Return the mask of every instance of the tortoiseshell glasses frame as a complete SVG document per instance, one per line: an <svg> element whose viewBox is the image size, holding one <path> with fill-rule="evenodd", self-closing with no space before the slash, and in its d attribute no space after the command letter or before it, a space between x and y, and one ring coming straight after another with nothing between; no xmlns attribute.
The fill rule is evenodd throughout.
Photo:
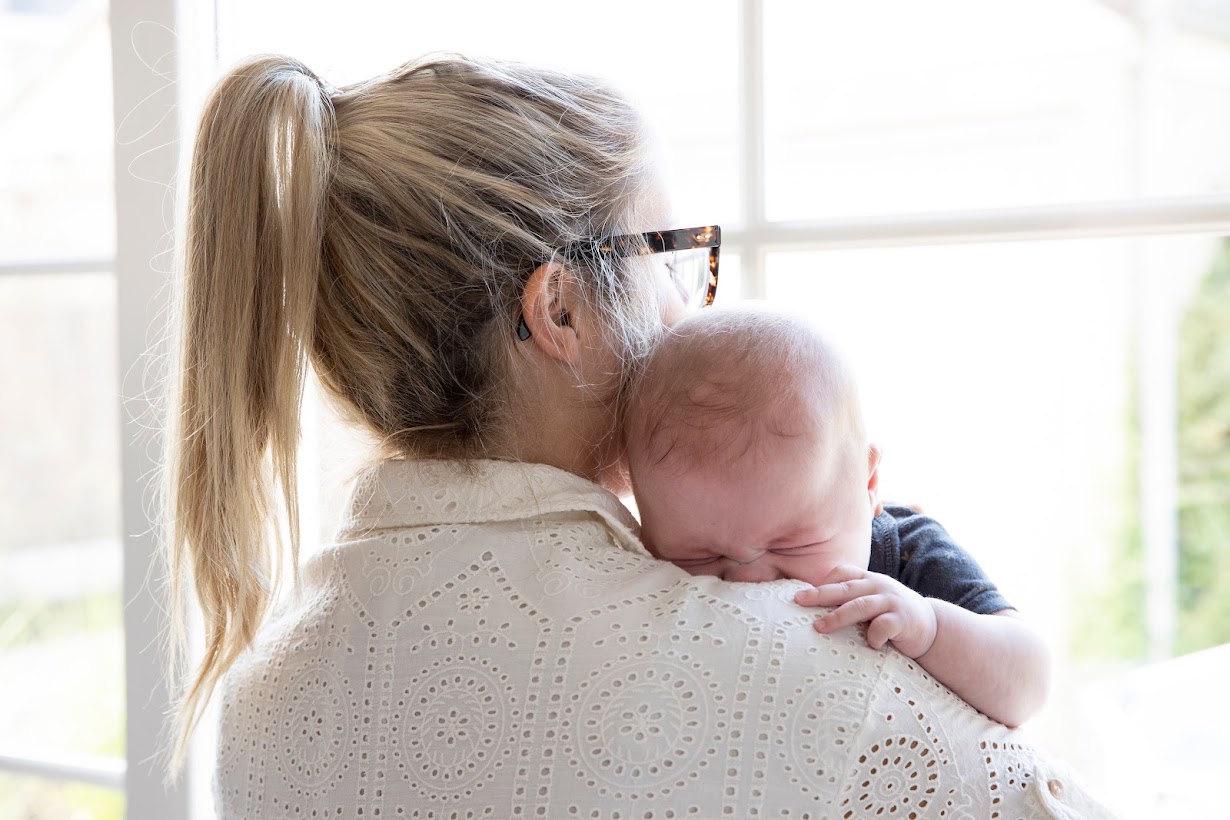
<svg viewBox="0 0 1230 820"><path fill-rule="evenodd" d="M686 265L668 264L674 284L689 307L707 307L713 304L717 291L721 237L720 226L712 225L691 228L649 232L576 242L563 247L559 253L567 259L592 259L604 254L616 257L626 257L708 249L707 264L695 272L688 270ZM517 336L522 341L529 339L531 334L523 316L518 319ZM692 281L687 281L689 276L696 276Z"/></svg>
<svg viewBox="0 0 1230 820"><path fill-rule="evenodd" d="M717 293L721 237L721 226L711 225L689 228L617 236L602 240L574 243L565 247L562 252L566 258L591 258L601 254L610 254L617 257L666 253L708 248L707 274L703 283L704 291L699 300L699 307L711 306Z"/></svg>

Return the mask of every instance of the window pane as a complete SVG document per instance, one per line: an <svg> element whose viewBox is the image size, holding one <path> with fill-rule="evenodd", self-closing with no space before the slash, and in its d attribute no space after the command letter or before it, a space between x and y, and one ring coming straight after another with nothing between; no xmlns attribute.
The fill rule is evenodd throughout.
<svg viewBox="0 0 1230 820"><path fill-rule="evenodd" d="M32 777L0 773L0 816L6 820L21 818L68 818L72 820L122 820L124 816L124 798L120 791L90 785L54 782Z"/></svg>
<svg viewBox="0 0 1230 820"><path fill-rule="evenodd" d="M1141 4L1078 0L1012 0L1008 2L879 0L855 3L826 0L805 4L766 0L766 196L769 219L795 219L1111 199L1128 196L1206 193L1230 187L1230 157L1224 149L1230 134L1230 47L1225 12L1178 14L1187 4L1160 4L1177 10L1156 37L1133 16Z"/></svg>
<svg viewBox="0 0 1230 820"><path fill-rule="evenodd" d="M252 3L224 0L219 5L219 43L222 65L228 65L251 53L272 52L296 56L336 85L370 78L429 51L449 51L519 60L528 63L596 75L610 81L631 98L663 143L677 227L735 221L735 137L737 85L736 3L732 0L671 2L630 0L616 6L549 0L529 5L468 0L446 4L355 2L340 16L334 3L319 0Z"/></svg>
<svg viewBox="0 0 1230 820"><path fill-rule="evenodd" d="M1223 645L1201 663L1230 670L1230 538L1230 401L1230 260L1224 242L1207 238L1102 240L770 254L766 266L769 300L805 310L846 352L858 374L869 433L885 450L879 473L884 500L920 505L968 547L1022 614L1042 631L1060 662L1049 706L1030 729L1142 817L1208 815L1201 796L1218 763L1207 751L1207 733L1230 732L1230 721L1173 719L1173 703L1206 701L1204 678L1184 672L1188 658L1141 668L1150 656L1141 514L1156 498L1141 497L1166 476L1141 476L1146 436L1157 435L1152 398L1177 388L1179 532L1171 563L1178 567L1176 651ZM1160 352L1167 362L1161 372L1140 365ZM1126 772L1157 771L1157 777L1132 779ZM1129 738L1125 727L1151 726Z"/></svg>
<svg viewBox="0 0 1230 820"><path fill-rule="evenodd" d="M0 260L11 258L111 255L114 251L113 142L110 46L107 3L96 0L9 0L0 4L0 103Z"/></svg>
<svg viewBox="0 0 1230 820"><path fill-rule="evenodd" d="M36 752L53 757L59 752L123 755L123 656L120 595L118 398L115 345L115 301L113 276L103 274L0 278L0 398L0 566L0 677L7 697L0 699L0 744L12 753ZM0 788L0 807L9 793Z"/></svg>

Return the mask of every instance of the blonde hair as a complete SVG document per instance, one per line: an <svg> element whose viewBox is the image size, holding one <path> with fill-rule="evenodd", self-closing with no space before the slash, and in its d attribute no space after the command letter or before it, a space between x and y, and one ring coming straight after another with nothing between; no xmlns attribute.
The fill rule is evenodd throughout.
<svg viewBox="0 0 1230 820"><path fill-rule="evenodd" d="M280 580L278 570L287 549L294 567L299 548L295 466L304 378L310 366L344 414L376 435L388 454L468 458L488 454L508 422L501 414L522 289L533 270L569 243L637 230L651 180L640 120L623 100L592 80L515 65L443 56L414 61L385 76L344 88L331 88L295 59L267 55L250 60L224 76L205 105L196 137L189 187L175 340L177 370L168 422L167 525L176 658L182 656L185 588L192 587L203 617L206 649L179 702L172 772L178 772L188 738L220 679L253 639ZM661 326L646 286L622 263L601 259L568 268L631 362L648 348Z"/></svg>
<svg viewBox="0 0 1230 820"><path fill-rule="evenodd" d="M791 314L758 307L705 309L674 325L648 358L631 391L624 418L628 455L635 482L638 467L649 465L678 472L715 466L730 467L750 453L773 455L765 444L775 439L811 436L841 448L847 457L866 456L867 442L855 378L837 350L809 323Z"/></svg>

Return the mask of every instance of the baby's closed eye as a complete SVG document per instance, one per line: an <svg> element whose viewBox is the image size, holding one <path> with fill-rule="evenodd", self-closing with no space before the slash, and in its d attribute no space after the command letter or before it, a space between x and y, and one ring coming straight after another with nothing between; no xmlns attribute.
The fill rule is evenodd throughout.
<svg viewBox="0 0 1230 820"><path fill-rule="evenodd" d="M790 547L780 547L771 549L770 552L780 555L800 555L808 553L823 545L819 542Z"/></svg>

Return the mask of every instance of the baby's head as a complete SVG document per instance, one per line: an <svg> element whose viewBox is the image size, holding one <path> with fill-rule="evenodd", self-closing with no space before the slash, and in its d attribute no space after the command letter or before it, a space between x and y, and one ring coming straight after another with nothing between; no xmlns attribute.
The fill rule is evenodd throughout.
<svg viewBox="0 0 1230 820"><path fill-rule="evenodd" d="M854 378L835 351L805 321L770 311L709 309L692 315L675 325L650 358L632 394L625 421L630 470L646 546L657 556L674 562L691 573L722 576L728 580L753 581L794 578L817 585L836 564L868 565L871 520L879 509L877 486L878 450L866 440Z"/></svg>

